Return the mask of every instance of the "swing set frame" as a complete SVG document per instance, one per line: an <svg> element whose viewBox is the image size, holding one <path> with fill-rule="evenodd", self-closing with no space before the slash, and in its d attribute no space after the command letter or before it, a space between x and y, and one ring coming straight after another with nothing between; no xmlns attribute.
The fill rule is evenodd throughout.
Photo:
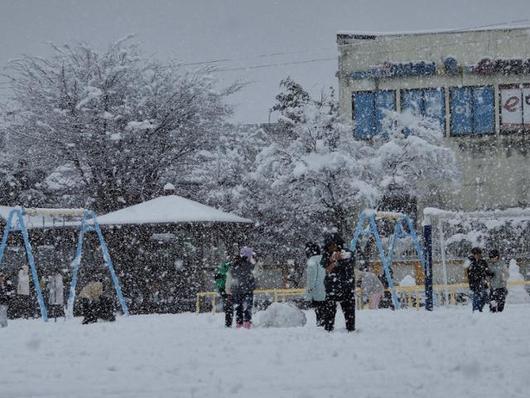
<svg viewBox="0 0 530 398"><path fill-rule="evenodd" d="M75 256L71 264L72 276L67 303L66 313L69 318L73 318L73 311L75 302L78 274L82 258L84 238L87 232L95 232L98 238L105 265L109 271L114 288L124 315L128 316L128 309L127 304L123 296L120 283L115 271L107 246L95 213L87 209L67 209L33 208L14 207L9 210L0 246L0 267L3 260L10 232L20 232L22 236L27 259L29 264L41 315L42 321L48 321L48 313L40 285L36 266L25 218L43 216L43 226L46 226L45 217L51 218L55 222L56 218L81 218L79 233ZM76 226L78 222L67 223Z"/></svg>
<svg viewBox="0 0 530 398"><path fill-rule="evenodd" d="M350 247L352 252L356 252L358 240L361 236L374 237L376 246L383 268L386 279L391 292L393 305L395 309L400 309L400 302L395 287L391 272L391 267L395 250L396 240L408 237L412 239L418 258L423 267L426 278L426 287L428 282L432 280L431 271L426 260L423 246L419 239L413 221L406 214L394 212L385 212L372 209L365 209L360 214L354 232ZM376 221L381 219L394 222L394 230L389 242L388 253L385 253L381 236ZM429 298L428 289L426 288L426 310L431 310L433 306L429 309ZM431 283L431 304L432 302L432 282Z"/></svg>

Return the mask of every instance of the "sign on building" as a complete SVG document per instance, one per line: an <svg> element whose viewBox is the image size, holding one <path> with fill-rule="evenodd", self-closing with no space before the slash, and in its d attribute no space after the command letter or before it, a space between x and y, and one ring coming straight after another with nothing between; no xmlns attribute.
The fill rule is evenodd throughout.
<svg viewBox="0 0 530 398"><path fill-rule="evenodd" d="M501 129L506 130L510 130L526 128L530 128L530 87L526 86L513 85L499 86L501 105Z"/></svg>

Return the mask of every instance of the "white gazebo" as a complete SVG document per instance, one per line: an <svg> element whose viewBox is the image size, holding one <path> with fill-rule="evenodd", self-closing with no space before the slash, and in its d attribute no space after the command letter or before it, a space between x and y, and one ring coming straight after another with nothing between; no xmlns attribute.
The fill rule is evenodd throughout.
<svg viewBox="0 0 530 398"><path fill-rule="evenodd" d="M168 195L159 197L148 201L106 214L98 217L99 223L103 225L116 225L135 224L139 225L148 224L200 223L252 223L252 221L202 204L176 195Z"/></svg>

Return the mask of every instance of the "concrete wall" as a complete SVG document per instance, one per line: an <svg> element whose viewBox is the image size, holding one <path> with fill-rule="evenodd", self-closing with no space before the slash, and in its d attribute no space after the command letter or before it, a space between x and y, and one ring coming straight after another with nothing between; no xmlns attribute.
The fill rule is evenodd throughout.
<svg viewBox="0 0 530 398"><path fill-rule="evenodd" d="M526 29L503 29L493 30L391 35L372 35L338 34L337 39L339 54L339 69L338 73L340 110L344 118L352 123L352 95L353 91L445 87L446 105L446 143L455 149L462 171L462 185L458 192L447 192L444 207L466 210L530 206L530 160L528 153L530 146L529 132L500 133L499 100L499 84L530 83L530 75L500 75L481 76L462 71L453 77L442 72L432 76L388 78L353 80L350 74L355 71L363 71L384 63L435 62L438 68L448 56L455 58L460 66L476 65L482 58L501 59L530 59L530 31ZM487 136L450 137L449 87L493 85L495 89L495 134ZM399 95L396 95L397 109L400 110Z"/></svg>

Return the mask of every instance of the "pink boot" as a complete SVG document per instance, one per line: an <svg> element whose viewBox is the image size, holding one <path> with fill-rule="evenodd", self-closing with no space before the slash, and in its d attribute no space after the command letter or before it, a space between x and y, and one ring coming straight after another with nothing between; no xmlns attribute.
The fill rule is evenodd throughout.
<svg viewBox="0 0 530 398"><path fill-rule="evenodd" d="M236 323L236 328L239 329L243 327L245 325L243 324L238 323L237 325Z"/></svg>
<svg viewBox="0 0 530 398"><path fill-rule="evenodd" d="M252 325L253 324L249 321L246 321L243 323L243 327L247 329L250 329Z"/></svg>

